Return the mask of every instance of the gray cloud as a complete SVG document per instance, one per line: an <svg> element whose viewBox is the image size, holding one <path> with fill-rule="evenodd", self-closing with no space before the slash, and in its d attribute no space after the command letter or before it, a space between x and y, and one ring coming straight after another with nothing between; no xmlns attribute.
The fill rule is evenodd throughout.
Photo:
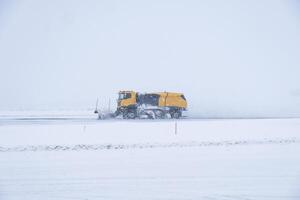
<svg viewBox="0 0 300 200"><path fill-rule="evenodd" d="M294 1L268 1L254 2L228 1L151 1L147 2L135 1L70 1L66 0L42 1L33 0L21 2L5 2L4 12L0 16L0 89L1 93L0 110L17 109L83 109L92 107L96 98L99 97L103 103L114 97L117 91L123 89L132 89L140 91L180 91L185 93L188 99L191 114L205 117L216 116L300 116L300 105L299 98L289 92L298 90L300 83L299 77L300 71L299 65L300 39L299 17L295 14Z"/></svg>

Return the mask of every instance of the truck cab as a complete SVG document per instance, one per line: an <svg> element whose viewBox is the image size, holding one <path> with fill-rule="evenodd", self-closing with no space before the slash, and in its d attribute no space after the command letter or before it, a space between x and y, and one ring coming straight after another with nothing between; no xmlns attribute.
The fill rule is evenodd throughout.
<svg viewBox="0 0 300 200"><path fill-rule="evenodd" d="M121 107L129 107L127 106L135 105L137 103L136 99L137 95L136 92L132 91L121 91L119 92L118 103L118 108Z"/></svg>
<svg viewBox="0 0 300 200"><path fill-rule="evenodd" d="M118 98L117 103L118 101L117 110L115 114L116 115L122 114L123 116L123 118L135 118L136 114L137 102L137 93L133 91L120 91L118 94Z"/></svg>

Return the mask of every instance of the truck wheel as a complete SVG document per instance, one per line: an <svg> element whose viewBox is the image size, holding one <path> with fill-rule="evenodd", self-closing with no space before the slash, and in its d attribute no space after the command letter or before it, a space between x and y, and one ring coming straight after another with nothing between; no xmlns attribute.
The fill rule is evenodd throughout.
<svg viewBox="0 0 300 200"><path fill-rule="evenodd" d="M124 113L123 116L124 119L135 119L136 117L136 115L134 111L131 111Z"/></svg>
<svg viewBox="0 0 300 200"><path fill-rule="evenodd" d="M165 113L161 110L156 110L154 111L155 117L156 118L161 119L165 118Z"/></svg>
<svg viewBox="0 0 300 200"><path fill-rule="evenodd" d="M136 116L134 112L129 112L128 114L128 118L131 119L135 119Z"/></svg>
<svg viewBox="0 0 300 200"><path fill-rule="evenodd" d="M179 119L181 116L182 115L180 111L176 111L172 113L171 114L171 118Z"/></svg>

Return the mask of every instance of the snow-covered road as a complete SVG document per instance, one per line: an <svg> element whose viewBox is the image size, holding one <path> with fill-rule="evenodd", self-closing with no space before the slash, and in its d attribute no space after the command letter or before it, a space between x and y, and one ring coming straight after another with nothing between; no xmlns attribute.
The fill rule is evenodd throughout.
<svg viewBox="0 0 300 200"><path fill-rule="evenodd" d="M73 199L89 200L94 199L195 199L218 200L264 200L277 199L296 200L300 199L300 119L213 120L182 120L177 122L177 132L175 132L175 121L168 120L164 121L97 121L90 119L69 123L58 122L40 123L20 123L12 120L7 123L3 121L0 126L0 157L0 199L8 200Z"/></svg>

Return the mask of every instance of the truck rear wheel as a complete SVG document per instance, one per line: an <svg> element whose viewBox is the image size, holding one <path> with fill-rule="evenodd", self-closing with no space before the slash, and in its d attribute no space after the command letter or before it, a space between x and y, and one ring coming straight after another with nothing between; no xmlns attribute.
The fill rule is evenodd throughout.
<svg viewBox="0 0 300 200"><path fill-rule="evenodd" d="M160 110L155 110L154 113L156 118L160 119L164 119L165 118L165 114L164 111Z"/></svg>
<svg viewBox="0 0 300 200"><path fill-rule="evenodd" d="M180 110L176 110L170 113L171 114L171 118L179 119L182 115L182 112Z"/></svg>

